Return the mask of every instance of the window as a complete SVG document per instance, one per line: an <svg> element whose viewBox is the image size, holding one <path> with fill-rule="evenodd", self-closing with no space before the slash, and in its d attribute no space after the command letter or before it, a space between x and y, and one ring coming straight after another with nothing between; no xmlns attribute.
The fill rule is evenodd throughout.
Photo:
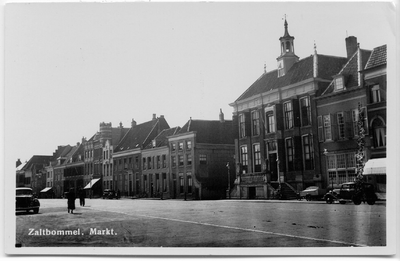
<svg viewBox="0 0 400 261"><path fill-rule="evenodd" d="M338 134L340 136L337 138L341 139L344 139L345 137L345 123L344 116L343 112L338 112L337 115Z"/></svg>
<svg viewBox="0 0 400 261"><path fill-rule="evenodd" d="M376 103L381 102L381 95L379 85L374 85L371 89L371 103Z"/></svg>
<svg viewBox="0 0 400 261"><path fill-rule="evenodd" d="M179 191L181 194L184 193L184 180L183 173L179 173L179 186L180 184L179 188Z"/></svg>
<svg viewBox="0 0 400 261"><path fill-rule="evenodd" d="M240 138L242 138L246 136L245 129L246 129L245 126L245 116L244 114L240 114L239 117L239 132Z"/></svg>
<svg viewBox="0 0 400 261"><path fill-rule="evenodd" d="M313 154L314 156L313 147L313 140L311 135L306 135L304 136L303 137L303 150L304 166L305 170L310 170L314 169L314 163Z"/></svg>
<svg viewBox="0 0 400 261"><path fill-rule="evenodd" d="M176 151L176 143L172 143L171 145L171 149L172 151Z"/></svg>
<svg viewBox="0 0 400 261"><path fill-rule="evenodd" d="M151 164L152 162L151 157L148 157L147 160L148 169L152 169L152 165Z"/></svg>
<svg viewBox="0 0 400 261"><path fill-rule="evenodd" d="M186 150L191 150L192 146L192 145L191 141L186 141Z"/></svg>
<svg viewBox="0 0 400 261"><path fill-rule="evenodd" d="M374 119L372 123L373 135L374 148L385 147L386 145L386 128L383 123L382 120L378 119Z"/></svg>
<svg viewBox="0 0 400 261"><path fill-rule="evenodd" d="M273 141L267 141L267 148L269 153L273 151L276 151L277 149L276 143L277 144L275 140Z"/></svg>
<svg viewBox="0 0 400 261"><path fill-rule="evenodd" d="M356 177L356 164L355 151L350 153L345 153L330 155L327 156L327 167L329 180L327 181L328 185L332 186L332 184L339 184L354 181Z"/></svg>
<svg viewBox="0 0 400 261"><path fill-rule="evenodd" d="M160 169L161 165L161 160L160 156L157 156L157 169Z"/></svg>
<svg viewBox="0 0 400 261"><path fill-rule="evenodd" d="M162 173L163 185L163 191L166 192L167 190L167 182L166 173Z"/></svg>
<svg viewBox="0 0 400 261"><path fill-rule="evenodd" d="M253 145L254 159L254 172L261 172L261 157L260 144L255 144Z"/></svg>
<svg viewBox="0 0 400 261"><path fill-rule="evenodd" d="M252 118L253 136L256 136L260 134L260 129L259 116L259 112L257 111L253 111L252 114Z"/></svg>
<svg viewBox="0 0 400 261"><path fill-rule="evenodd" d="M135 158L135 168L138 169L139 167L139 158L137 155Z"/></svg>
<svg viewBox="0 0 400 261"><path fill-rule="evenodd" d="M241 156L241 160L243 171L243 173L247 173L248 169L248 159L247 146L244 146L240 147Z"/></svg>
<svg viewBox="0 0 400 261"><path fill-rule="evenodd" d="M184 159L183 155L178 155L179 166L183 166L184 164Z"/></svg>
<svg viewBox="0 0 400 261"><path fill-rule="evenodd" d="M284 104L284 117L285 129L292 129L293 127L293 115L292 104L291 102L287 102L285 103Z"/></svg>
<svg viewBox="0 0 400 261"><path fill-rule="evenodd" d="M331 126L330 115L324 115L323 118L323 124L324 134L325 140L332 140L331 130Z"/></svg>
<svg viewBox="0 0 400 261"><path fill-rule="evenodd" d="M192 155L191 154L187 154L186 157L187 161L187 165L191 165L192 163Z"/></svg>
<svg viewBox="0 0 400 261"><path fill-rule="evenodd" d="M309 97L305 97L305 98L300 99L300 103L301 119L302 126L307 126L311 125L311 110Z"/></svg>
<svg viewBox="0 0 400 261"><path fill-rule="evenodd" d="M294 169L294 153L293 142L292 138L288 138L287 140L286 138L286 149L287 165L288 171L293 171Z"/></svg>
<svg viewBox="0 0 400 261"><path fill-rule="evenodd" d="M129 168L132 169L132 159L130 156L129 161Z"/></svg>
<svg viewBox="0 0 400 261"><path fill-rule="evenodd" d="M207 155L201 154L199 156L199 163L203 165L204 163L204 165L207 164Z"/></svg>
<svg viewBox="0 0 400 261"><path fill-rule="evenodd" d="M172 167L176 167L176 156L171 156L171 159Z"/></svg>
<svg viewBox="0 0 400 261"><path fill-rule="evenodd" d="M162 155L162 167L165 168L167 167L166 155Z"/></svg>
<svg viewBox="0 0 400 261"><path fill-rule="evenodd" d="M266 134L275 132L275 120L274 116L273 111L268 111L266 114Z"/></svg>
<svg viewBox="0 0 400 261"><path fill-rule="evenodd" d="M183 150L183 142L179 142L178 147L180 152L181 151Z"/></svg>
<svg viewBox="0 0 400 261"><path fill-rule="evenodd" d="M343 82L343 77L344 76L340 75L334 79L334 84L336 92L337 91L343 90L344 87Z"/></svg>
<svg viewBox="0 0 400 261"><path fill-rule="evenodd" d="M187 175L187 191L188 193L192 193L192 181L191 172L188 172Z"/></svg>
<svg viewBox="0 0 400 261"><path fill-rule="evenodd" d="M156 176L156 192L160 192L160 183L159 174L154 175Z"/></svg>

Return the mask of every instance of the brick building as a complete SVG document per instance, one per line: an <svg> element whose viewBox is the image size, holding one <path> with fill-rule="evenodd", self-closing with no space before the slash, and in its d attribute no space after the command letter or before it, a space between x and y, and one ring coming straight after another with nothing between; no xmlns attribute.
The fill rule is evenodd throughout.
<svg viewBox="0 0 400 261"><path fill-rule="evenodd" d="M159 133L165 129L169 129L169 125L162 114L158 119L154 113L152 120L141 124L136 124L136 122L132 120L132 125L120 142L114 149L112 157L113 157L113 189L120 192L122 196L134 196L143 193L147 181L144 179L142 171L142 151ZM144 160L143 165L144 166L148 163Z"/></svg>
<svg viewBox="0 0 400 261"><path fill-rule="evenodd" d="M216 121L208 120L195 120L191 119L174 135L168 137L169 146L171 182L171 198L202 199L216 199L225 198L227 189L233 185L234 177L234 138L232 121L225 121L221 111L220 120ZM227 184L229 180L231 184Z"/></svg>
<svg viewBox="0 0 400 261"><path fill-rule="evenodd" d="M356 37L351 36L346 39L347 53L349 60L337 74L327 88L320 96L316 98L317 115L318 137L319 150L323 153L321 160L322 187L336 187L343 183L347 182L354 181L356 176L356 155L358 148L357 140L358 136L359 104L365 116L366 141L365 146L366 150L371 146L369 137L368 126L368 119L366 112L367 96L363 81L363 76L361 72L365 66L371 54L371 50L364 50L359 47Z"/></svg>
<svg viewBox="0 0 400 261"><path fill-rule="evenodd" d="M277 59L277 69L263 74L234 102L229 105L233 107L233 117L236 133L235 143L236 175L235 186L230 195L242 198L270 198L275 190L280 188L288 198L295 196L294 191L301 190L307 186L312 185L322 186L320 163L320 151L318 145L318 134L315 98L323 92L331 82L333 78L347 62L348 58L318 54L315 45L313 55L300 60L296 55L294 49L294 37L289 34L286 18L284 24L284 35L279 38L280 55Z"/></svg>

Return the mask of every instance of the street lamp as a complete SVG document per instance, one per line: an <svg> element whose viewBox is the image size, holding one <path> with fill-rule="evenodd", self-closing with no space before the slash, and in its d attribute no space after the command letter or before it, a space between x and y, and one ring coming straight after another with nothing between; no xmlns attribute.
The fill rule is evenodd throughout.
<svg viewBox="0 0 400 261"><path fill-rule="evenodd" d="M231 198L230 193L230 165L228 161L226 165L228 172L228 192L227 190L228 194L229 199Z"/></svg>
<svg viewBox="0 0 400 261"><path fill-rule="evenodd" d="M323 154L325 155L326 159L326 165L328 168L328 153L329 153L327 149L325 147ZM334 177L333 176L330 178L331 182L332 190L334 189L333 184ZM329 176L329 173L326 174Z"/></svg>

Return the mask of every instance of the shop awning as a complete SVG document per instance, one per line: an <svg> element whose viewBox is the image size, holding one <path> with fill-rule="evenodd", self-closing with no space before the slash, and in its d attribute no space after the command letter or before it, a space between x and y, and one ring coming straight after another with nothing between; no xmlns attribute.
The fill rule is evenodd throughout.
<svg viewBox="0 0 400 261"><path fill-rule="evenodd" d="M364 170L363 175L386 175L386 158L381 158L377 159L372 159L368 160L364 167Z"/></svg>
<svg viewBox="0 0 400 261"><path fill-rule="evenodd" d="M83 188L86 189L91 189L96 182L100 180L100 178L98 179L93 179Z"/></svg>
<svg viewBox="0 0 400 261"><path fill-rule="evenodd" d="M44 188L44 189L40 191L40 193L44 193L47 192L53 188L51 187L48 187Z"/></svg>

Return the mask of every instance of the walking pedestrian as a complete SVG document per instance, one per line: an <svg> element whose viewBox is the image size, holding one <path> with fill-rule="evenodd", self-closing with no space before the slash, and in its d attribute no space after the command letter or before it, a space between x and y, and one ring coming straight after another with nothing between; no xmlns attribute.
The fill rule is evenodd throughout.
<svg viewBox="0 0 400 261"><path fill-rule="evenodd" d="M69 213L73 214L73 210L75 209L75 201L76 197L75 195L73 187L72 189L71 187L67 195L68 214Z"/></svg>
<svg viewBox="0 0 400 261"><path fill-rule="evenodd" d="M80 206L84 207L85 205L85 193L84 189L81 188L79 191Z"/></svg>

